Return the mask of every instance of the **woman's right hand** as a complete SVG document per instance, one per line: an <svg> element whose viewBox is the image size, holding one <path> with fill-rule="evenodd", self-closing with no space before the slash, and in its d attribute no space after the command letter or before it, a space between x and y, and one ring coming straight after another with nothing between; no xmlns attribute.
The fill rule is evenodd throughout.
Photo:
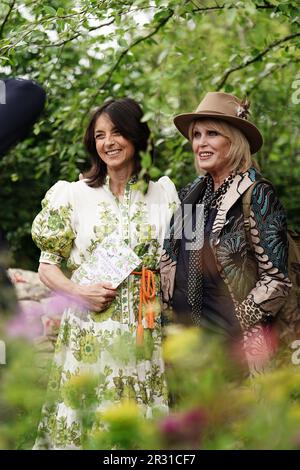
<svg viewBox="0 0 300 470"><path fill-rule="evenodd" d="M107 309L116 296L117 290L112 287L110 283L100 282L99 283L90 285L78 285L77 292L78 295L83 301L89 310L100 312Z"/></svg>

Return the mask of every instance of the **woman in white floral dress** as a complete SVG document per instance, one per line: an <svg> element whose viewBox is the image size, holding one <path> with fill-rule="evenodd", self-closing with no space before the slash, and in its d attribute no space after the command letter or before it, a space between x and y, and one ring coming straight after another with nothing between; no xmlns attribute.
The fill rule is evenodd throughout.
<svg viewBox="0 0 300 470"><path fill-rule="evenodd" d="M161 329L160 312L157 307L153 329L143 317L144 343L136 355L136 341L139 312L141 275L131 273L115 290L110 284L100 281L91 285L81 285L73 275L69 280L60 269L61 260L66 259L68 268L73 272L82 265L97 246L113 233L117 233L125 243L138 255L142 262L136 269L139 274L143 266L153 273L156 290L156 302L159 302L160 283L158 269L163 243L171 216L178 203L177 193L174 185L168 177L163 177L157 182L149 182L145 193L139 189L140 152L146 150L150 132L146 123L141 122L142 110L134 100L125 98L107 102L94 113L85 134L85 145L91 157L92 163L91 169L80 182L58 181L48 192L42 203L43 208L34 221L32 231L33 239L41 250L39 274L42 280L49 288L79 300L85 308L70 307L64 311L57 343L48 389L48 398L43 410L34 449L61 449L84 448L85 438L82 428L82 415L72 399L72 388L83 374L92 374L97 384L95 388L97 402L93 404L93 411L100 412L112 404L127 398L135 400L145 412L146 416L150 416L154 408L167 411L167 394L161 350Z"/></svg>

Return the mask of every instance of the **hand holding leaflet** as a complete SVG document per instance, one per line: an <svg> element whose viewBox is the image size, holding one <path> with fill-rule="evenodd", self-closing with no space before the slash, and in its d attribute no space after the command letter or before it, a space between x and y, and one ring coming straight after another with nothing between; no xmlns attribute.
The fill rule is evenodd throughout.
<svg viewBox="0 0 300 470"><path fill-rule="evenodd" d="M97 283L101 281L110 282L113 288L117 288L142 261L129 246L122 240L117 232L114 232L105 238L102 243L98 245L90 255L72 275L72 280L82 285Z"/></svg>

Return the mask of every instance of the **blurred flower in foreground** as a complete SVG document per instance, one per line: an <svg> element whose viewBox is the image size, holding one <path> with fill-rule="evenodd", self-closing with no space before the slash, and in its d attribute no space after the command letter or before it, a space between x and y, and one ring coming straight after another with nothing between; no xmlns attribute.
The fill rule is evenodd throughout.
<svg viewBox="0 0 300 470"><path fill-rule="evenodd" d="M64 384L62 390L62 397L67 406L71 407L73 409L78 409L83 410L89 408L97 403L97 388L99 380L97 376L87 373L83 373L76 375L72 375Z"/></svg>
<svg viewBox="0 0 300 470"><path fill-rule="evenodd" d="M163 345L164 359L169 362L176 363L184 363L187 361L189 362L192 357L193 351L197 351L199 348L199 342L201 331L197 328L184 328L177 326L172 325L167 328L167 338Z"/></svg>
<svg viewBox="0 0 300 470"><path fill-rule="evenodd" d="M113 426L123 426L125 427L130 426L138 421L141 416L141 411L136 403L132 401L128 400L124 400L124 401L117 405L110 407L101 413L103 420Z"/></svg>
<svg viewBox="0 0 300 470"><path fill-rule="evenodd" d="M294 438L294 444L296 449L300 449L300 431Z"/></svg>
<svg viewBox="0 0 300 470"><path fill-rule="evenodd" d="M103 411L97 412L95 425L89 437L87 444L87 448L92 449L132 449L155 448L154 428L149 421L144 418L142 408L138 406L135 402L128 400L123 400L118 404L110 407Z"/></svg>
<svg viewBox="0 0 300 470"><path fill-rule="evenodd" d="M45 399L45 395L48 373L50 372L45 370L45 374L41 374L37 363L38 359L33 347L27 340L19 339L15 339L7 343L7 365L1 369L1 374L0 383L1 387L0 408L0 449L30 449L33 445L40 416L40 411Z"/></svg>
<svg viewBox="0 0 300 470"><path fill-rule="evenodd" d="M244 332L242 338L232 344L231 353L232 359L240 365L249 367L250 372L258 372L263 370L274 356L278 348L278 338L275 329L269 326L258 325Z"/></svg>
<svg viewBox="0 0 300 470"><path fill-rule="evenodd" d="M171 415L165 418L160 422L159 427L162 440L166 448L191 449L196 449L200 448L202 434L206 424L207 424L207 413L202 408L197 408L184 412Z"/></svg>
<svg viewBox="0 0 300 470"><path fill-rule="evenodd" d="M5 329L6 333L9 337L22 337L30 341L42 335L47 335L51 329L51 334L57 334L60 324L60 318L66 308L75 308L79 311L83 308L83 304L77 299L59 294L45 299L41 302L33 301L24 301L20 302L18 311L8 322Z"/></svg>
<svg viewBox="0 0 300 470"><path fill-rule="evenodd" d="M83 301L78 297L72 297L67 295L61 294L56 294L48 298L43 301L44 306L44 310L51 315L55 315L62 314L65 309L70 308L77 310L81 310L85 309L85 305Z"/></svg>
<svg viewBox="0 0 300 470"><path fill-rule="evenodd" d="M42 334L43 328L41 318L43 311L39 302L28 302L28 305L21 307L14 317L8 322L6 328L6 332L9 337L22 337L26 339L31 340Z"/></svg>

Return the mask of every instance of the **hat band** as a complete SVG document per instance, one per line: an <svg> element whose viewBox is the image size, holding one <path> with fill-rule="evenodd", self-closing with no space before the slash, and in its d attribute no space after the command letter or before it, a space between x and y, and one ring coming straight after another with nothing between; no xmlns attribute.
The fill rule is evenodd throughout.
<svg viewBox="0 0 300 470"><path fill-rule="evenodd" d="M202 113L215 114L219 115L230 116L234 117L234 116L226 114L222 112L217 111L205 110L198 110L194 112L198 114Z"/></svg>

